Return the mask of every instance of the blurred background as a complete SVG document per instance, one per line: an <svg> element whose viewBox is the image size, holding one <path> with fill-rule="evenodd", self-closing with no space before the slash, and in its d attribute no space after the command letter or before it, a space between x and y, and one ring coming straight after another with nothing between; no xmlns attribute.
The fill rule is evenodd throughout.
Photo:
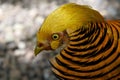
<svg viewBox="0 0 120 80"><path fill-rule="evenodd" d="M45 52L44 52L35 57L34 54L34 48L36 40L36 38L35 36L38 29L42 23L46 16L58 7L63 4L71 2L88 5L97 10L106 18L104 19L120 19L120 0L0 0L0 80L57 80L50 70L50 65L48 61L50 54L52 54L53 53Z"/></svg>

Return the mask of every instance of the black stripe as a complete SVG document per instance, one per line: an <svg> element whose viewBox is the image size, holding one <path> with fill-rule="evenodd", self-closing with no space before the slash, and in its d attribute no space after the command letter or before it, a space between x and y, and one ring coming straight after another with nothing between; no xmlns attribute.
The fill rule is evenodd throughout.
<svg viewBox="0 0 120 80"><path fill-rule="evenodd" d="M94 32L95 31L95 28L94 25L91 22L92 26L90 27L91 28L85 29L85 33L84 33L85 34L84 36L75 39L71 39L71 41L79 41L91 36ZM76 34L75 36L70 36L70 37L76 37L76 36L80 36L80 33ZM84 30L84 27L81 28L83 29L82 31ZM81 29L77 29L81 31ZM91 27L92 27L92 28Z"/></svg>
<svg viewBox="0 0 120 80"><path fill-rule="evenodd" d="M55 69L61 73L61 74L69 76L67 73L68 72L64 72L59 69L56 67L55 66L55 65L50 62L50 63L54 69ZM56 59L55 58L55 60L56 60ZM54 73L54 72L53 71L53 73ZM58 74L58 76L59 76L59 75Z"/></svg>
<svg viewBox="0 0 120 80"><path fill-rule="evenodd" d="M79 35L83 34L87 31L86 30L83 26L79 29L78 29L69 35L72 35L72 36L69 37L75 37ZM73 34L76 33L78 34L73 35L71 34Z"/></svg>
<svg viewBox="0 0 120 80"><path fill-rule="evenodd" d="M98 27L97 33L94 34L94 36L95 36L93 40L89 42L91 43L95 42L95 41L98 37L100 33L100 29ZM91 38L93 38L92 36Z"/></svg>
<svg viewBox="0 0 120 80"><path fill-rule="evenodd" d="M116 27L112 24L115 29L116 29L117 33L117 38L120 39L120 33ZM119 24L118 26L120 26Z"/></svg>
<svg viewBox="0 0 120 80"><path fill-rule="evenodd" d="M108 74L116 69L120 67L120 64L117 65L117 66L107 72L103 74L100 75L102 76L107 75Z"/></svg>
<svg viewBox="0 0 120 80"><path fill-rule="evenodd" d="M67 47L72 51L76 51L80 52L90 50L97 47L99 45L101 45L104 40L106 36L107 30L108 29L104 28L104 33L98 43L99 44L97 44L93 46L91 46L87 48L81 49L73 48ZM71 43L70 46L72 46ZM78 40L79 40L79 39L78 38Z"/></svg>
<svg viewBox="0 0 120 80"><path fill-rule="evenodd" d="M76 75L78 76L70 74L69 74L61 70L54 66L55 65L51 63L52 67L58 71L62 74L66 76L70 76L73 77L71 76L79 78L83 77L84 76ZM60 76L61 77L65 79L64 77ZM90 76L86 76L84 77L88 77ZM60 75L55 74L58 76ZM55 58L55 60L56 60L56 59ZM54 74L54 71L53 72Z"/></svg>
<svg viewBox="0 0 120 80"><path fill-rule="evenodd" d="M113 41L115 40L111 39L113 40L108 40L107 45L106 43L105 47L103 47L98 51L95 53L90 54L88 57L91 58L89 57L94 57L106 51L111 48L112 44L113 46Z"/></svg>
<svg viewBox="0 0 120 80"><path fill-rule="evenodd" d="M66 49L64 49L65 53L66 53L74 57L83 58L87 58L91 56L92 54L96 54L98 52L97 49L94 50L85 54L79 53L81 54L77 55L73 52L71 52Z"/></svg>
<svg viewBox="0 0 120 80"><path fill-rule="evenodd" d="M116 77L120 76L120 71L119 73L114 76L113 76L107 80L111 80L115 78ZM117 79L118 80L120 79L120 77Z"/></svg>
<svg viewBox="0 0 120 80"><path fill-rule="evenodd" d="M105 73L100 72L102 73L98 74L97 76L96 74L93 76L85 76L87 75L83 76L78 75L78 76L70 74L66 74L67 76L71 76L83 78L84 79L97 78L101 77L115 70L115 69L120 67L120 64L118 64L118 65L109 71ZM65 72L61 71L59 72L63 73ZM73 69L75 70L73 71L79 71L77 70ZM114 59L116 59L119 57L117 56L118 57ZM66 68L69 69L69 67ZM72 69L73 70L71 67L70 70ZM109 65L108 64L108 66L109 66ZM91 71L92 71L92 70L91 69ZM82 70L82 72L83 72L83 71ZM86 72L86 71L85 70L85 72ZM88 72L89 72L89 71L88 70Z"/></svg>
<svg viewBox="0 0 120 80"><path fill-rule="evenodd" d="M75 61L67 57L61 53L60 54L64 59L69 61L75 64L77 64L81 66L84 66L85 63L88 63L86 62Z"/></svg>
<svg viewBox="0 0 120 80"><path fill-rule="evenodd" d="M91 76L91 78L98 78L106 75L111 72L120 67L120 64L118 65L109 71L108 72L99 74L100 75Z"/></svg>
<svg viewBox="0 0 120 80"><path fill-rule="evenodd" d="M113 28L114 27L117 32L117 38L119 38L119 32L116 27L112 24Z"/></svg>
<svg viewBox="0 0 120 80"><path fill-rule="evenodd" d="M60 66L63 66L70 70L84 73L93 72L100 70L110 65L116 61L118 59L119 55L115 57L111 62L107 64L102 66L103 67L99 67L95 69L89 70L86 71L81 69L82 70L78 70L74 68L73 68L65 63L66 62L63 62L57 58L56 59L57 62ZM71 62L74 66L75 64ZM70 62L70 61L69 60L69 62ZM61 64L62 64L63 65L61 65Z"/></svg>
<svg viewBox="0 0 120 80"><path fill-rule="evenodd" d="M93 25L91 32L89 32L87 33L91 35L88 36L88 40L80 43L79 42L76 44L70 44L71 46L75 46L86 45L88 43L92 43L97 39L100 32L100 29L98 27L96 30L95 25ZM75 41L79 41L83 39L78 38L76 39L75 40ZM93 37L94 35L95 37L91 42L91 40ZM74 43L74 40L70 40L73 41ZM83 38L85 36L84 34ZM97 32L97 33L96 34L96 32ZM79 35L79 34L78 33L78 35Z"/></svg>
<svg viewBox="0 0 120 80"><path fill-rule="evenodd" d="M84 40L86 41L80 43L74 44L69 44L72 46L79 46L86 45L90 42L88 40ZM78 40L80 41L79 38ZM77 39L76 38L76 40L77 40Z"/></svg>
<svg viewBox="0 0 120 80"><path fill-rule="evenodd" d="M97 64L104 60L105 60L111 56L113 54L115 54L113 53L117 50L118 44L116 44L116 45L111 52L110 52L108 56L100 58L96 61L89 62L85 61L87 62L74 61L60 53L62 57L66 59L67 60L68 59L70 61L76 63L74 64L78 64L82 66L88 66ZM81 52L81 54L82 54L82 53Z"/></svg>
<svg viewBox="0 0 120 80"><path fill-rule="evenodd" d="M78 75L78 76L70 74L68 74L60 70L54 66L55 65L51 63L51 64L53 67L54 68L60 72L62 74L68 76L72 76L84 79L97 78L101 77L113 71L117 68L120 67L120 64L118 65L108 72L102 74L102 73L98 75L90 76L82 76ZM117 57L118 57L118 56L117 55ZM61 63L60 62L60 64L61 64ZM59 75L58 74L58 76L59 76Z"/></svg>
<svg viewBox="0 0 120 80"><path fill-rule="evenodd" d="M94 24L94 28L93 33L94 31L93 35L90 36L88 40L90 42L88 43L93 43L97 38L99 34L100 30L99 26L98 29L97 27L96 29Z"/></svg>
<svg viewBox="0 0 120 80"><path fill-rule="evenodd" d="M70 74L63 72L65 71L62 71L55 67L54 68L60 72L62 74L66 76L70 76L73 77L71 76L83 79L88 79L95 78L99 78L115 70L115 69L120 67L120 64L118 65L109 71L105 73L102 73L98 75L95 74L94 76L88 76L84 75L86 76L77 75L73 75L69 73ZM58 74L58 76L59 76L59 75Z"/></svg>
<svg viewBox="0 0 120 80"><path fill-rule="evenodd" d="M89 32L83 34L85 34L85 35L81 37L75 38L77 39L72 39L70 40L74 42L82 40L89 37L93 34L94 31ZM79 36L79 34L77 35Z"/></svg>
<svg viewBox="0 0 120 80"><path fill-rule="evenodd" d="M89 50L90 50L96 47L95 45L93 46L91 46L87 48L80 49L74 48L72 46L72 49L69 45L68 48L70 50L76 52L83 52Z"/></svg>
<svg viewBox="0 0 120 80"><path fill-rule="evenodd" d="M82 30L84 29L79 29L74 32L73 31L73 35L75 33L77 34L71 36L69 37L74 37L85 33L86 31L86 29Z"/></svg>
<svg viewBox="0 0 120 80"><path fill-rule="evenodd" d="M52 71L55 76L60 80L65 80L66 79L67 80L67 78L64 77L57 74L53 71Z"/></svg>
<svg viewBox="0 0 120 80"><path fill-rule="evenodd" d="M100 50L96 52L96 50L91 53L82 55L83 54L79 55L76 55L76 57L83 57L83 58L88 56L89 57L94 57L101 53L106 51L107 50L112 46L113 42L113 38L110 39L112 40L108 40L107 44L104 46L106 47L104 47ZM76 50L71 49L73 50L71 50L70 46L69 48L68 46L69 50L74 51L78 51ZM82 49L81 51L83 51ZM86 51L85 49L84 51ZM112 33L113 33L113 32L112 31ZM67 52L66 51L66 53L67 53ZM71 55L72 55L72 54L71 53ZM74 57L74 54L73 55Z"/></svg>
<svg viewBox="0 0 120 80"><path fill-rule="evenodd" d="M102 37L98 43L99 46L104 40L106 36L107 30L107 28L103 28L105 29L102 31L104 31Z"/></svg>

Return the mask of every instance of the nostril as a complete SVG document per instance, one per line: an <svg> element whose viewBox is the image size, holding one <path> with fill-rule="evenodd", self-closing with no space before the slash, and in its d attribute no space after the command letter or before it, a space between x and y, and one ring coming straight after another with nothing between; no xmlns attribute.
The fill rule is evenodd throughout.
<svg viewBox="0 0 120 80"><path fill-rule="evenodd" d="M39 47L43 46L43 43L38 43L38 45Z"/></svg>

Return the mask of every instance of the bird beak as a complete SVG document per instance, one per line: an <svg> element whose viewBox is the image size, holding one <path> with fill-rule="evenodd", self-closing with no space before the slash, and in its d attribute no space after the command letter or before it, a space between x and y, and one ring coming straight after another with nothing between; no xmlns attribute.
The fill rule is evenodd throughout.
<svg viewBox="0 0 120 80"><path fill-rule="evenodd" d="M36 46L34 52L35 56L36 56L45 48L41 47Z"/></svg>

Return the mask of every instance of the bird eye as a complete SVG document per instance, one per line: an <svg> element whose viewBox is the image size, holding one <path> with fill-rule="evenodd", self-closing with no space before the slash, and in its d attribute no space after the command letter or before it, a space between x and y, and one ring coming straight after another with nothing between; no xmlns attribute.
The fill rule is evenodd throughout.
<svg viewBox="0 0 120 80"><path fill-rule="evenodd" d="M59 34L55 33L52 35L52 39L54 40L58 40L59 38Z"/></svg>

